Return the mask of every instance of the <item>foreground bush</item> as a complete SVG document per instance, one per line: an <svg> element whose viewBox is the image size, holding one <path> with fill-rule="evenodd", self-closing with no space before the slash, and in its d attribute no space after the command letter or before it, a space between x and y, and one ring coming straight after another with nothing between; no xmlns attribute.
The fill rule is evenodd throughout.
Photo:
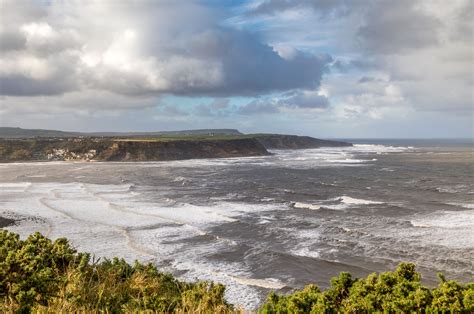
<svg viewBox="0 0 474 314"><path fill-rule="evenodd" d="M15 234L0 229L0 312L110 312L115 313L122 312L227 313L237 311L224 301L224 286L207 282L187 283L176 280L173 276L159 272L153 264L144 265L137 262L132 266L122 260L116 259L99 262L91 262L89 254L79 253L71 247L66 239L58 239L53 242L38 233L33 234L23 241ZM474 283L463 286L454 281L447 281L441 274L439 287L431 290L420 283L420 274L416 272L413 264L401 263L395 271L370 275L364 279L353 279L349 273L343 273L332 279L330 288L323 292L316 285L309 285L302 290L289 295L270 294L267 300L260 309L261 313L432 313L474 313Z"/></svg>
<svg viewBox="0 0 474 314"><path fill-rule="evenodd" d="M232 307L224 301L224 286L207 282L189 283L178 281L172 275L160 273L152 264L144 265L137 262L132 266L120 259L106 260L101 262L91 263L89 254L78 253L71 247L66 239L58 239L53 242L38 233L33 234L23 241L16 234L1 230L0 235L0 297L3 301L0 305L0 312L91 312L95 311L118 312L128 312L140 310L149 310L159 312L187 312L225 313L232 311Z"/></svg>
<svg viewBox="0 0 474 314"><path fill-rule="evenodd" d="M448 281L439 273L440 283L438 287L431 290L420 283L421 275L415 271L415 265L408 263L400 263L395 272L386 272L378 275L374 273L363 279L353 279L350 274L344 272L331 280L331 286L324 293L316 285L308 285L302 290L286 296L271 293L259 312L263 313L393 313L474 313L474 283L463 286L452 280Z"/></svg>

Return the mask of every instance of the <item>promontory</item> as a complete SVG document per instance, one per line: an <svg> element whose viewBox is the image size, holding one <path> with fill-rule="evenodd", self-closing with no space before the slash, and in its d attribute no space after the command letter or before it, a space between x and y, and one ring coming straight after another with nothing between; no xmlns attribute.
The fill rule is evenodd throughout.
<svg viewBox="0 0 474 314"><path fill-rule="evenodd" d="M327 140L322 140L306 136L271 134L243 134L236 130L230 129L215 129L163 132L123 133L104 132L100 133L87 133L67 132L51 130L31 130L16 128L0 127L0 162L37 161L157 161L212 158L263 156L272 154L267 150L280 149L302 149L326 147L352 146L346 142Z"/></svg>

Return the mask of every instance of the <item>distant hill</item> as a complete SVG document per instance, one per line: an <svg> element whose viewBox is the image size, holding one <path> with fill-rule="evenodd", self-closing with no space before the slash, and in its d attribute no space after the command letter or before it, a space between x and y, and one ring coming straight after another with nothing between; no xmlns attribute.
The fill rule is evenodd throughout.
<svg viewBox="0 0 474 314"><path fill-rule="evenodd" d="M23 138L46 137L69 137L80 136L81 133L77 132L67 132L54 130L34 129L24 129L16 127L0 127L0 138Z"/></svg>
<svg viewBox="0 0 474 314"><path fill-rule="evenodd" d="M0 138L12 139L31 138L54 138L77 137L146 137L170 135L241 135L242 133L235 129L203 129L193 130L171 131L149 132L89 132L91 133L83 132L68 132L55 130L35 129L24 129L16 127L0 127Z"/></svg>

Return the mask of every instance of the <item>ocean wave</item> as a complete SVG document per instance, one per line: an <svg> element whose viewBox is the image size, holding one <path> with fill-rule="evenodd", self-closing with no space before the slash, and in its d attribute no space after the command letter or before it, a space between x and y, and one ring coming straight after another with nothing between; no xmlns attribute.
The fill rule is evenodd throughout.
<svg viewBox="0 0 474 314"><path fill-rule="evenodd" d="M472 191L471 191L469 186L464 184L458 184L454 185L446 186L435 187L434 190L441 193L448 193L452 194L461 193L466 193L471 194Z"/></svg>
<svg viewBox="0 0 474 314"><path fill-rule="evenodd" d="M446 203L449 205L465 208L470 209L474 209L474 203L465 203L457 202L453 202L451 203Z"/></svg>
<svg viewBox="0 0 474 314"><path fill-rule="evenodd" d="M463 211L445 211L434 214L429 215L421 218L413 219L409 222L415 227L434 228L453 229L460 229L471 230L471 238L474 237L474 232L472 232L474 229L474 211L468 210Z"/></svg>
<svg viewBox="0 0 474 314"><path fill-rule="evenodd" d="M312 250L307 247L303 247L303 248L292 250L291 253L292 254L297 256L315 258L320 258L320 253L317 251Z"/></svg>
<svg viewBox="0 0 474 314"><path fill-rule="evenodd" d="M384 202L355 198L344 195L328 199L316 203L312 203L296 202L290 204L294 208L303 209L318 210L322 208L337 210L342 210L361 205L378 205L385 204Z"/></svg>
<svg viewBox="0 0 474 314"><path fill-rule="evenodd" d="M364 205L379 204L383 204L383 202L375 201L368 200L362 199L353 198L348 196L341 196L341 202L350 205Z"/></svg>
<svg viewBox="0 0 474 314"><path fill-rule="evenodd" d="M296 202L291 205L295 208L306 209L317 210L321 208L321 205L316 205L300 202Z"/></svg>
<svg viewBox="0 0 474 314"><path fill-rule="evenodd" d="M185 185L191 182L192 182L192 180L181 176L180 176L173 178L173 182L177 182L183 184L181 185Z"/></svg>
<svg viewBox="0 0 474 314"><path fill-rule="evenodd" d="M326 160L326 162L332 163L349 164L353 164L366 163L370 161L368 160L357 159L345 158L347 159L342 159Z"/></svg>

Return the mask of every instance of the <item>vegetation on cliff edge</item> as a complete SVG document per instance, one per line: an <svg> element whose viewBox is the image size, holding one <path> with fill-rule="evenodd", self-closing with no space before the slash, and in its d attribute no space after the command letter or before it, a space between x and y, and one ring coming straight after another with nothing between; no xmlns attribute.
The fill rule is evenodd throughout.
<svg viewBox="0 0 474 314"><path fill-rule="evenodd" d="M176 313L229 313L238 311L224 300L224 286L208 282L189 283L180 281L169 274L161 273L154 265L137 263L130 265L122 259L92 261L88 253L79 253L63 238L52 241L38 233L31 234L26 240L20 240L18 235L1 229L0 237L0 312L134 312L138 311ZM474 312L474 284L463 285L439 275L440 283L437 288L431 289L423 286L413 264L401 262L396 271L370 275L364 279L353 279L349 273L343 273L332 279L330 288L323 292L316 285L309 285L302 290L289 295L270 294L260 309L260 313L370 313L375 312L396 313L470 313Z"/></svg>

